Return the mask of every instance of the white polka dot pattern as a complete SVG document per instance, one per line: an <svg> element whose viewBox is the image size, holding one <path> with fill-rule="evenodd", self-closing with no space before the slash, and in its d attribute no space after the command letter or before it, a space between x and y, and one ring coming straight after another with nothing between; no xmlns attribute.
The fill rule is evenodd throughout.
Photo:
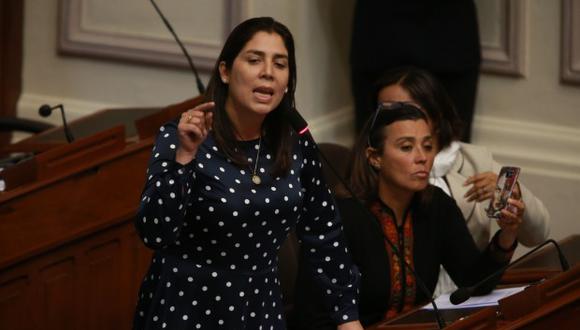
<svg viewBox="0 0 580 330"><path fill-rule="evenodd" d="M262 182L259 186L252 183L249 168L239 167L221 153L210 135L200 147L195 160L185 166L174 162L175 152L179 145L174 122L164 126L157 140L148 168L148 177L135 223L143 242L155 251L151 266L143 282L134 322L134 329L285 329L284 311L277 272L277 252L291 229L296 225L299 238L311 253L307 256L321 283L328 288L328 301L337 312L334 318L342 322L357 318L355 302L357 290L350 284L356 282L357 273L353 273L330 193L321 179L321 171L314 143L298 139L293 149L291 170L287 177L273 178L268 174L274 162L273 151L263 142L259 163ZM256 156L257 141L241 142L241 150L250 158Z"/></svg>

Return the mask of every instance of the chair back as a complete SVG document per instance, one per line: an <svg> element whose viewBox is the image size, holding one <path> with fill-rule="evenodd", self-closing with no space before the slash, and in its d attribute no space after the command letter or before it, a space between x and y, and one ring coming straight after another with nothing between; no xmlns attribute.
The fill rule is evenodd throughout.
<svg viewBox="0 0 580 330"><path fill-rule="evenodd" d="M321 158L323 163L322 172L327 184L333 193L336 193L336 189L343 184L337 176L339 174L341 178L346 179L346 172L349 164L351 152L350 148L336 143L322 143L318 144L320 152L322 153ZM339 173L334 173L332 169L333 168Z"/></svg>

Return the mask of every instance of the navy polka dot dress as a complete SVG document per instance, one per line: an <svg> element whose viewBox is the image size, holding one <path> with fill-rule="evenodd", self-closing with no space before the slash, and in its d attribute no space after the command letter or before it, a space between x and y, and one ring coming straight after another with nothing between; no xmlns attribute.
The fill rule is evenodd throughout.
<svg viewBox="0 0 580 330"><path fill-rule="evenodd" d="M291 171L286 177L273 177L269 174L274 158L272 150L262 141L257 169L262 182L258 186L251 179L260 140L242 142L241 146L250 163L247 168L237 166L222 154L210 135L200 147L194 161L184 166L174 162L178 141L176 123L172 122L161 127L150 161L147 180L136 221L136 227L144 243L155 251L150 268L143 281L134 320L134 329L286 329L280 285L277 272L277 252L292 228L296 226L299 239L307 253L314 278L324 286L336 323L358 319L356 303L358 272L351 264L332 197L322 178L321 167L312 141L302 137L296 139L293 149Z"/></svg>

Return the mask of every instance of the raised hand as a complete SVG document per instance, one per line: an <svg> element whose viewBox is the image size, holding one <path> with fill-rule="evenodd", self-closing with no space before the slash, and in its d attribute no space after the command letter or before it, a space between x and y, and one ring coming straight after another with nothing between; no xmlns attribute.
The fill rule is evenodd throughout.
<svg viewBox="0 0 580 330"><path fill-rule="evenodd" d="M213 112L211 111L216 104L213 102L206 102L208 103L203 103L189 110L182 113L179 121L177 130L179 141L179 146L176 151L176 162L184 165L192 161L195 157L199 146L206 138L212 126L213 120Z"/></svg>

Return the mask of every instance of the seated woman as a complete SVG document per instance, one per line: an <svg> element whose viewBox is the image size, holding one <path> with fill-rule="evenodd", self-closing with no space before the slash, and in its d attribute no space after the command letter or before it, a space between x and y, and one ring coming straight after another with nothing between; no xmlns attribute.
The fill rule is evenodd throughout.
<svg viewBox="0 0 580 330"><path fill-rule="evenodd" d="M401 67L387 72L376 82L373 98L380 103L408 102L417 106L429 116L435 134L434 138L438 150L431 173L430 183L439 187L455 200L479 249L483 251L490 239L492 222L487 215L486 209L493 194L501 165L494 160L490 151L486 147L458 142L462 134L460 120L443 86L429 72L413 67ZM516 189L526 206L526 211L517 238L519 242L525 246L530 247L540 244L548 238L550 218L547 210L541 201L520 182ZM454 290L455 286L443 270L435 294L436 295Z"/></svg>
<svg viewBox="0 0 580 330"><path fill-rule="evenodd" d="M524 210L524 202L514 199L509 200L513 212L504 209L499 223L501 227L483 253L477 248L467 228L461 212L454 201L439 188L429 185L429 174L436 151L427 117L421 110L409 104L397 103L385 108L380 106L373 118L369 119L353 150L353 158L348 178L354 196L347 194L337 200L350 250L361 273L361 282L359 302L359 314L361 322L366 326L386 318L390 318L427 302L436 284L440 265L444 265L456 282L463 286L472 285L500 268L509 261L517 244L516 237ZM307 268L300 266L297 284L296 304L298 329L333 329L329 308L322 304L324 292L311 281ZM428 295L419 288L415 275L409 268L413 269L429 291ZM492 282L478 293L490 291L497 282Z"/></svg>

